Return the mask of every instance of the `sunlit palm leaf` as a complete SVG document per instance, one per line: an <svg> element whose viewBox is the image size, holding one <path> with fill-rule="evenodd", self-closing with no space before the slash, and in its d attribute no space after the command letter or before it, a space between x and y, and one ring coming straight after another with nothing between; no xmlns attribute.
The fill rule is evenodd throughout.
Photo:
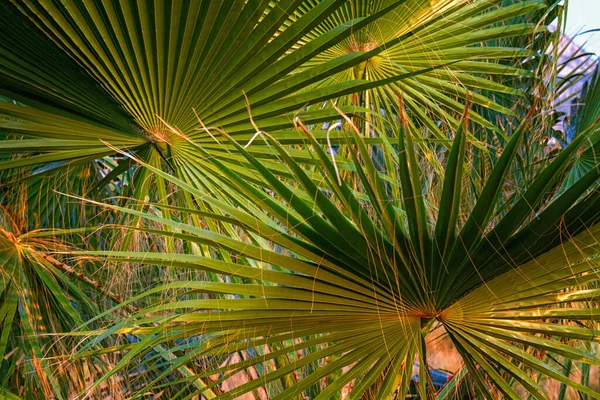
<svg viewBox="0 0 600 400"><path fill-rule="evenodd" d="M0 389L3 396L13 398L10 392L18 393L26 398L33 396L44 397L64 398L77 387L83 388L82 382L86 378L81 364L67 366L49 360L49 357L62 356L68 350L64 343L56 342L53 333L72 329L82 322L84 315L97 313L98 309L81 289L69 279L80 273L47 255L45 251L54 243L35 239L31 240L19 234L5 210L0 208L1 217L0 236L0 368L2 374ZM81 376L70 381L63 376L57 377L60 370L66 375L68 370L74 371Z"/></svg>
<svg viewBox="0 0 600 400"><path fill-rule="evenodd" d="M188 344L178 363L241 351L255 352L260 344L277 343L279 350L226 366L209 363L199 378L233 370L213 385L252 365L265 365L265 360L287 354L291 362L274 370L265 369L263 376L222 395L230 399L267 384L276 399L298 394L325 378L328 386L316 398L327 398L354 381L353 398L359 398L367 390L376 391L381 399L397 390L406 394L415 357L420 360L419 385L421 392L434 390L427 384L424 339L435 320L445 327L483 394L489 398L495 390L510 398L521 398L506 376L511 376L529 393L539 398L548 396L529 374L532 370L595 397L600 395L562 376L555 367L527 352L526 346L592 365L599 364L597 357L559 339L595 340L594 328L574 327L569 321L596 320L595 309L577 304L595 299L597 290L571 289L597 280L599 193L585 194L600 178L591 174L550 203L541 200L552 190L581 142L575 142L540 172L527 192L515 194L514 206L498 215L493 211L505 200L498 196L514 168L515 155L524 149L520 140L529 127L526 119L507 147L486 182L474 208L458 219L455 205L462 180L460 164L468 160L465 152L466 118L455 139L448 159L443 161L448 179L439 183L445 200L437 211L420 204L406 220L399 211L424 195L411 139L415 132L401 122L400 146L383 154L398 161L397 181L405 195L402 199L391 198L369 155L369 149L348 117L346 134L355 144L354 171L367 201L361 201L338 175L331 159L303 125L299 124L322 167L318 185L272 136L264 134L298 184L283 182L234 140L229 139L236 152L252 164L257 187L214 157L208 162L225 177L219 183L221 195L236 203L236 207L153 167L146 166L195 198L225 215L204 213L204 219L225 221L239 232L233 238L190 223L184 211L176 221L126 208L113 208L170 227L169 237L186 242L193 242L237 255L239 263L194 255L122 252L84 252L92 256L104 256L112 260L212 271L222 276L222 282L181 282L155 288L137 299L156 291L171 291L176 298L139 311L133 324L121 321L100 335L133 332L155 335L131 349L120 368L158 343L167 344L192 336L207 335L208 342ZM280 391L268 383L287 376L298 376L299 382ZM245 277L247 284L229 284L227 276ZM320 368L308 371L305 366L318 359ZM552 236L554 240L539 242L539 233ZM158 229L141 229L149 234L166 234ZM345 372L333 381L331 373L341 369ZM397 176L395 171L388 171L388 179ZM296 359L295 352L302 350L302 357ZM569 303L571 308L556 308ZM529 209L519 203L527 201Z"/></svg>
<svg viewBox="0 0 600 400"><path fill-rule="evenodd" d="M121 149L136 150L154 143L164 157L182 157L181 163L195 165L202 160L196 153L177 149L180 142L162 121L211 148L213 152L227 162L229 143L217 147L194 113L194 108L205 126L224 128L232 135L254 133L257 129L249 120L247 101L258 128L280 136L276 129L291 128L296 111L312 104L314 108L299 115L305 123L316 123L338 118L334 110L320 108L325 101L367 89L371 102L339 100L346 113L387 108L388 91L369 92L386 82L403 93L410 108L442 140L435 121L453 119L451 112L436 107L426 116L418 108L439 103L455 111L463 109L459 102L449 97L463 97L466 89L457 89L461 84L493 91L511 91L476 77L480 73L524 75L524 71L491 63L492 59L527 55L527 50L471 46L490 37L529 34L533 27L527 24L485 29L517 16L526 15L545 5L538 0L496 9L496 1L477 2L451 1L428 2L412 0L386 1L373 5L367 2L331 0L316 2L282 0L275 6L269 1L158 1L149 3L56 1L45 2L22 0L2 5L3 20L1 50L5 60L0 66L3 95L39 110L22 111L20 105L4 105L1 113L18 119L2 121L2 129L38 138L38 142L6 143L6 151L17 146L28 159L4 164L2 168L71 160L86 161L108 153L97 139L101 139ZM363 65L382 65L368 76L345 76ZM493 103L478 94L472 94L472 101L494 108ZM250 151L269 156L260 140ZM65 148L60 148L59 140L74 140ZM367 48L347 45L366 41ZM449 87L451 75L457 84ZM195 173L202 173L204 167L198 166Z"/></svg>

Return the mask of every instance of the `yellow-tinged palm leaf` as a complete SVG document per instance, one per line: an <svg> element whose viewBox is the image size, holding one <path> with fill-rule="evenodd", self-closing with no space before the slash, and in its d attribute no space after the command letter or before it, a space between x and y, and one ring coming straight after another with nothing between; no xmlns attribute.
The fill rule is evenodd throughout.
<svg viewBox="0 0 600 400"><path fill-rule="evenodd" d="M507 87L479 78L479 73L527 76L528 72L495 63L494 59L529 55L525 49L504 49L475 45L493 37L532 34L534 25L509 22L518 16L529 15L544 8L544 1L530 1L505 7L494 2L397 0L372 2L331 0L317 1L282 0L224 1L89 2L76 0L52 1L18 0L2 5L0 88L2 94L20 104L1 103L0 114L11 117L0 121L0 129L21 134L38 141L2 141L0 152L19 148L25 159L0 164L1 169L70 161L85 162L108 153L99 138L122 150L136 151L148 161L153 157L149 148L156 148L164 158L175 157L171 164L191 164L195 174L203 174L202 161L197 152L178 148L180 142L168 125L210 147L215 155L228 162L230 146L227 142L214 146L215 128L224 128L232 135L253 135L258 128L279 135L278 129L289 129L298 110L308 106L308 110L298 114L306 124L337 119L337 112L321 104L337 98L346 113L384 110L390 114L390 93L401 92L417 119L444 140L436 124L438 120L453 120L452 111L463 109L459 101L467 88L512 93ZM472 101L499 111L508 112L480 94L472 94ZM259 140L250 150L265 159L274 156ZM368 93L369 101L349 101L355 92ZM481 124L491 127L483 118L473 115ZM64 149L60 147L64 139L70 141ZM431 113L423 113L422 107L431 108ZM385 84L387 89L375 90ZM136 196L142 200L147 193Z"/></svg>
<svg viewBox="0 0 600 400"><path fill-rule="evenodd" d="M172 298L140 310L131 321L122 321L99 333L96 341L115 334L138 333L148 338L133 346L112 374L159 343L171 347L178 356L175 366L201 362L200 378L226 373L207 387L213 387L251 366L260 370L260 377L221 395L229 399L264 386L275 399L303 394L326 399L353 383L352 399L368 392L379 398L406 394L411 386L413 362L419 361L418 389L423 396L435 389L428 381L426 336L437 323L444 327L485 397L501 396L518 399L523 391L541 399L549 396L537 381L536 375L551 378L593 397L600 394L566 377L551 360L561 357L589 365L600 365L598 358L578 344L596 341L598 312L595 301L598 290L584 287L598 281L600 191L588 191L600 178L597 168L555 199L549 196L584 140L594 131L594 125L537 174L525 192L512 192L503 185L514 176L516 155L525 150L521 139L529 132L529 120L525 120L508 143L489 176L478 185L482 188L473 207L465 210L460 201L464 191L464 163L472 156L464 150L469 127L466 112L448 155L439 160L446 171L444 180L435 175L433 185L441 189L439 208L425 202L417 149L410 140L414 135L408 122L399 116L398 148L381 146L382 157L398 167L383 174L374 166L370 147L347 116L344 133L355 153L353 175L339 176L334 161L302 123L298 122L320 168L311 175L268 133L261 134L278 155L290 178L282 179L224 132L223 137L251 166L251 182L190 140L188 144L207 157L210 172L219 170L218 196L145 163L145 167L187 192L201 209L173 209L175 219L115 206L105 206L161 225L166 229L138 228L143 232L209 248L213 255L114 251L88 251L81 254L122 262L138 262L214 273L215 282L187 281L160 286L129 300L134 302L158 292L172 294ZM202 215L202 221L219 220L236 234L214 232L195 222L193 215ZM246 360L222 366L223 358L240 351ZM400 188L402 197L390 196L392 182ZM226 260L217 255L217 250L234 256ZM360 182L353 190L347 182ZM277 358L277 369L270 363Z"/></svg>

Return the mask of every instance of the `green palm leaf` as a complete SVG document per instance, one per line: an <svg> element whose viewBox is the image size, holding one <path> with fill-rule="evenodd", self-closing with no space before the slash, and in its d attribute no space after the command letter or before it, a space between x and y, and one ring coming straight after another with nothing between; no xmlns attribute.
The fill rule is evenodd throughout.
<svg viewBox="0 0 600 400"><path fill-rule="evenodd" d="M368 147L350 122L346 133L362 157L354 159L355 173L361 184L357 194L346 186L351 177L340 180L330 159L305 126L299 123L321 166L319 189L287 151L270 134L263 134L294 177L294 181L281 180L227 134L231 146L253 166L254 185L214 157L209 163L222 174L220 200L197 187L146 164L147 168L190 194L198 202L221 212L203 214L205 220L223 219L237 232L233 237L196 226L183 209L176 220L127 208L106 206L170 228L168 235L177 241L191 242L232 253L238 261L183 254L90 251L83 254L119 262L137 262L217 273L220 282L180 282L157 287L130 300L137 301L156 291L172 291L174 300L151 305L134 315L134 322L118 322L100 336L130 332L154 335L131 349L119 367L125 367L131 357L139 357L159 342L167 346L189 336L207 337L207 341L188 345L174 365L184 365L194 358L207 361L206 370L197 372L200 378L231 371L207 387L215 387L233 374L254 365L265 367L266 360L300 351L303 356L274 370L265 369L262 376L221 395L229 399L265 386L274 398L294 397L319 382L328 382L316 398L330 397L354 381L353 399L369 391L382 398L396 391L406 393L415 356L419 356L419 389L423 396L434 389L427 382L425 337L436 321L444 327L485 396L521 398L511 376L525 392L539 398L548 396L532 376L539 373L593 397L600 394L565 377L550 361L535 356L529 348L590 365L598 365L598 358L576 344L594 341L596 329L573 325L597 320L596 309L584 304L594 300L598 290L583 287L597 281L599 241L597 196L586 195L586 189L600 178L584 179L563 195L579 201L563 203L561 197L544 202L534 201L517 228L502 234L504 225L514 223L523 213L518 202L554 191L556 177L573 154L567 150L537 176L529 191L514 194L513 208L492 217L492 211L506 200L497 196L514 167L514 154L524 150L517 133L487 180L470 219L446 216L457 212L454 201L445 202L436 210L423 206L425 226L416 218L404 218L396 211L423 191L416 154L411 155L407 148L415 149L406 130L399 147L383 153L399 162L398 171L386 171L406 195L401 200L390 197L369 156ZM465 151L466 119L456 136L448 159L440 162L453 172L470 157ZM255 354L258 343L277 343L276 351L224 366L208 360L239 351ZM422 250L434 232L450 251L446 265ZM550 217L541 226L534 215L552 210L568 220L576 217L580 227L568 233ZM457 172L449 173L441 184L443 199L457 194ZM555 242L538 244L535 226L557 238ZM278 389L275 383L284 377L301 376L297 383ZM148 234L168 234L160 229L144 229ZM230 277L246 278L246 283L230 283ZM451 224L460 233L443 235ZM481 233L470 233L475 220ZM311 362L318 361L319 368L307 369ZM208 152L199 146L196 150L208 157ZM426 236L416 233L422 225ZM467 243L468 251L456 251ZM520 131L529 129L525 120Z"/></svg>
<svg viewBox="0 0 600 400"><path fill-rule="evenodd" d="M58 331L68 331L82 322L86 315L98 313L98 309L86 294L69 279L83 274L47 255L46 251L49 246L55 247L54 243L38 239L29 239L15 231L17 227L12 221L4 208L0 208L3 223L0 229L0 368L2 374L0 393L8 398L15 398L14 392L27 398L42 397L67 398L68 393L84 387L77 379L70 381L58 373L62 369L64 374L68 369L79 375L81 380L85 379L85 364L77 363L66 368L49 359L62 356L68 351L68 345L63 342L56 342L52 335Z"/></svg>
<svg viewBox="0 0 600 400"><path fill-rule="evenodd" d="M0 67L2 94L21 103L1 105L0 115L11 117L0 121L3 130L38 140L2 143L3 152L19 149L25 157L1 165L5 169L75 160L85 162L109 153L98 138L122 150L139 151L154 144L164 157L184 158L179 162L195 165L202 162L196 152L178 148L184 145L163 122L212 149L216 156L228 161L230 144L213 145L214 128L224 128L232 135L254 134L257 126L279 137L278 129L290 128L297 109L310 108L299 115L306 124L337 119L336 111L321 107L327 100L337 98L346 113L386 107L386 93L374 90L385 83L402 92L414 115L443 140L435 120L453 120L452 111L462 110L462 105L449 97L463 97L466 91L442 85L451 74L459 82L493 91L511 90L476 77L478 73L527 74L515 69L491 63L492 59L527 55L523 50L475 46L491 37L521 35L532 32L530 24L491 26L534 12L545 5L539 0L497 8L495 0L477 3L441 1L434 5L418 0L384 1L370 6L368 2L331 0L314 3L295 0L280 1L275 7L270 1L235 2L187 1L132 3L61 1L42 3L25 0L1 6L3 20L1 49L4 61ZM436 103L449 106L445 111L436 107L426 116L418 108ZM471 101L496 109L493 102L475 93ZM357 91L365 91L371 102L347 100ZM370 77L347 75L367 64ZM259 142L249 151L272 156ZM474 113L472 119L491 128L484 120ZM247 104L251 107L253 123L249 123ZM60 147L63 140L72 141L65 147ZM203 167L198 165L196 173L202 173Z"/></svg>

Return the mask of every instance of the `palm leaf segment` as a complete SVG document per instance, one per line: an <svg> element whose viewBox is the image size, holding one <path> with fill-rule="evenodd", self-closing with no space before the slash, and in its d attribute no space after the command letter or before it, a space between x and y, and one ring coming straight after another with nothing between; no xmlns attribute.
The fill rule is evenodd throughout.
<svg viewBox="0 0 600 400"><path fill-rule="evenodd" d="M452 90L441 82L449 75L464 85L498 91L510 90L475 77L481 72L496 74L525 74L520 70L488 62L493 59L526 55L523 50L474 46L494 36L522 35L533 31L533 26L520 23L499 28L494 25L545 7L543 1L529 1L508 7L495 7L500 1L471 2L406 0L375 2L328 0L313 3L296 0L268 1L176 1L128 2L38 1L21 0L2 4L0 94L19 103L0 102L1 130L24 135L28 140L3 140L0 151L23 154L21 158L0 164L2 170L31 165L63 166L66 161L87 161L112 153L100 140L122 149L151 149L139 154L147 161L173 156L202 175L202 160L182 143L162 121L202 143L226 162L228 143L213 143L214 127L225 129L239 140L249 139L258 128L279 136L290 135L288 143L301 143L297 134L277 131L291 126L294 114L303 107L309 108L300 115L306 124L338 118L330 107L322 108L320 104L339 97L345 113L374 108L371 103L351 100L350 94L395 82L418 119L433 128L438 118L451 119L450 112L461 106L455 101L464 95L465 89ZM271 152L259 143L250 150L258 156L272 157ZM476 95L476 101L494 109L494 104ZM431 108L433 115L425 115L419 107ZM250 107L255 124L249 122L247 102ZM446 65L457 62L450 70Z"/></svg>
<svg viewBox="0 0 600 400"><path fill-rule="evenodd" d="M47 254L48 249L65 248L46 238L33 238L21 231L5 208L0 208L0 397L9 399L30 398L64 398L62 394L85 388L85 373L90 371L88 362L65 363L51 358L63 356L70 350L66 342L57 342L52 334L62 331L69 331L83 322L86 314L98 312L98 308L84 292L71 278L81 275L83 283L88 283L81 272L69 267ZM60 378L60 374L69 376L69 380ZM20 392L10 392L15 389Z"/></svg>
<svg viewBox="0 0 600 400"><path fill-rule="evenodd" d="M154 288L130 301L164 290L173 292L173 300L140 310L133 322L119 322L100 336L133 331L154 336L131 348L127 359L145 354L150 344L165 343L181 356L175 362L176 366L203 359L205 368L197 370L196 379L223 374L207 386L212 389L236 373L254 366L262 376L221 395L230 399L267 385L273 398L288 398L304 393L319 399L329 398L352 382L351 398L360 398L368 392L378 398L403 397L410 388L413 362L419 360L419 389L423 395L434 390L427 382L425 335L440 323L448 333L484 397L522 398L523 390L538 399L548 396L538 381L545 376L595 398L600 394L562 374L561 359L596 366L599 359L586 348L568 341L591 344L597 340L595 301L600 237L600 192L592 189L600 177L597 167L559 196L548 196L557 189L558 178L597 125L592 125L546 167L540 170L526 192L506 190L530 122L525 120L509 141L490 174L482 182L474 206L460 205L468 163L466 115L444 160L445 178L437 183L440 208L427 203L412 128L400 113L397 146L380 146L394 168L382 175L371 161L370 150L349 117L346 134L353 151L355 175L341 180L330 157L305 126L298 122L319 166L312 178L271 135L263 134L293 179L283 181L228 135L223 136L254 167L255 186L214 157L210 159L211 170L223 173L220 189L230 203L148 165L153 172L170 181L218 214L178 209L172 219L125 208L113 208L163 225L168 230L142 229L148 233L163 235L236 255L235 259L185 254L114 252L86 252L116 261L135 262L206 271L220 277L213 282L180 282ZM202 221L219 220L239 234L233 237L204 229L205 224L192 222L200 215ZM222 357L241 351L249 354L246 360L222 366ZM187 341L185 345L173 345L190 336L204 337L207 341ZM198 145L196 150L208 157L207 151Z"/></svg>

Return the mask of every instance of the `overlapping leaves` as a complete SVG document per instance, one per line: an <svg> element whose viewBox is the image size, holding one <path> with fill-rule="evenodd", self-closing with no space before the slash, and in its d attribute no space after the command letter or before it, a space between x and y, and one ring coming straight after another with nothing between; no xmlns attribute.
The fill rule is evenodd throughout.
<svg viewBox="0 0 600 400"><path fill-rule="evenodd" d="M371 102L349 100L348 95L395 82L418 119L437 132L436 120L453 118L437 106L426 116L419 108L443 103L450 111L462 108L452 97L464 97L464 89L450 89L444 78L451 75L456 84L502 92L511 90L475 77L480 73L524 75L524 71L495 64L490 60L527 55L525 50L473 46L489 37L531 34L534 25L521 24L487 28L543 8L545 3L540 0L496 8L497 1L480 2L403 0L375 2L328 0L310 3L297 0L267 1L206 1L100 2L62 1L42 2L22 0L2 5L0 88L4 96L20 103L0 102L1 129L22 134L30 140L19 143L3 140L1 152L21 152L23 159L0 164L3 169L76 160L84 162L107 154L99 138L123 150L151 147L164 157L183 157L182 163L193 161L177 149L178 141L163 122L175 127L227 161L226 142L216 146L209 131L222 127L242 141L259 128L279 137L278 129L289 128L298 109L309 107L300 115L305 124L337 119L334 109L320 106L329 99L341 98L345 113L388 108L386 92L370 92ZM364 76L345 76L355 69L380 59L385 61L385 71ZM258 144L250 150L257 156L272 157L269 149ZM347 44L361 42L377 33L372 44L355 48ZM494 103L478 95L472 100L494 108ZM254 123L248 122L247 101L251 105ZM292 142L301 143L300 137L287 135ZM142 151L147 162L154 157Z"/></svg>
<svg viewBox="0 0 600 400"><path fill-rule="evenodd" d="M75 328L90 314L98 313L98 309L82 289L71 280L77 274L74 270L46 254L47 249L56 247L52 242L29 238L20 231L5 208L0 208L0 393L3 398L63 397L67 392L84 389L86 376L84 363L57 363L49 358L58 355L62 356L69 351L65 343L55 343L54 333ZM70 379L56 378L59 374L68 375Z"/></svg>
<svg viewBox="0 0 600 400"><path fill-rule="evenodd" d="M160 342L180 356L173 363L180 366L200 360L203 367L196 370L198 379L224 373L207 387L216 389L221 381L253 366L261 376L220 395L228 399L266 386L274 398L287 398L305 392L316 398L329 398L352 382L351 398L359 398L368 392L378 398L403 397L410 388L414 360L419 362L418 390L423 394L434 391L427 378L425 337L436 323L444 326L485 398L500 395L518 400L521 389L540 399L548 396L534 377L538 374L558 381L592 397L599 394L562 375L556 366L530 349L596 366L597 358L577 345L596 340L595 317L594 302L597 290L585 286L597 282L599 192L589 190L599 179L597 168L556 198L547 197L557 186L564 169L587 137L597 128L593 125L543 169L525 192L507 192L503 184L510 179L530 121L525 120L511 139L489 176L483 181L474 207L466 210L460 201L469 154L466 141L468 127L466 115L455 136L450 153L442 160L446 177L435 185L440 197L438 209L426 202L414 132L401 113L398 119L398 144L379 147L395 168L384 173L374 166L370 149L348 117L345 132L353 149L355 177L340 177L331 157L299 120L298 125L312 149L318 168L302 166L268 133L261 137L270 144L293 179L283 181L228 135L223 136L253 166L254 183L250 183L200 146L191 143L223 177L216 183L221 191L218 197L146 164L150 170L177 185L197 202L219 211L211 214L193 208L173 210L172 219L131 209L113 208L163 225L166 230L141 228L145 232L211 248L212 258L197 254L115 252L85 252L89 255L122 262L139 262L215 273L215 280L182 282L160 286L131 300L135 301L157 291L172 293L173 298L141 310L131 322L119 322L99 334L99 339L125 332L149 335L130 349L119 369ZM236 232L234 236L205 229L205 221L218 220ZM223 358L238 351L248 355L245 360L223 365ZM502 207L506 196L513 197L510 208ZM392 196L392 186L400 190L401 197ZM219 252L234 256L222 259Z"/></svg>

